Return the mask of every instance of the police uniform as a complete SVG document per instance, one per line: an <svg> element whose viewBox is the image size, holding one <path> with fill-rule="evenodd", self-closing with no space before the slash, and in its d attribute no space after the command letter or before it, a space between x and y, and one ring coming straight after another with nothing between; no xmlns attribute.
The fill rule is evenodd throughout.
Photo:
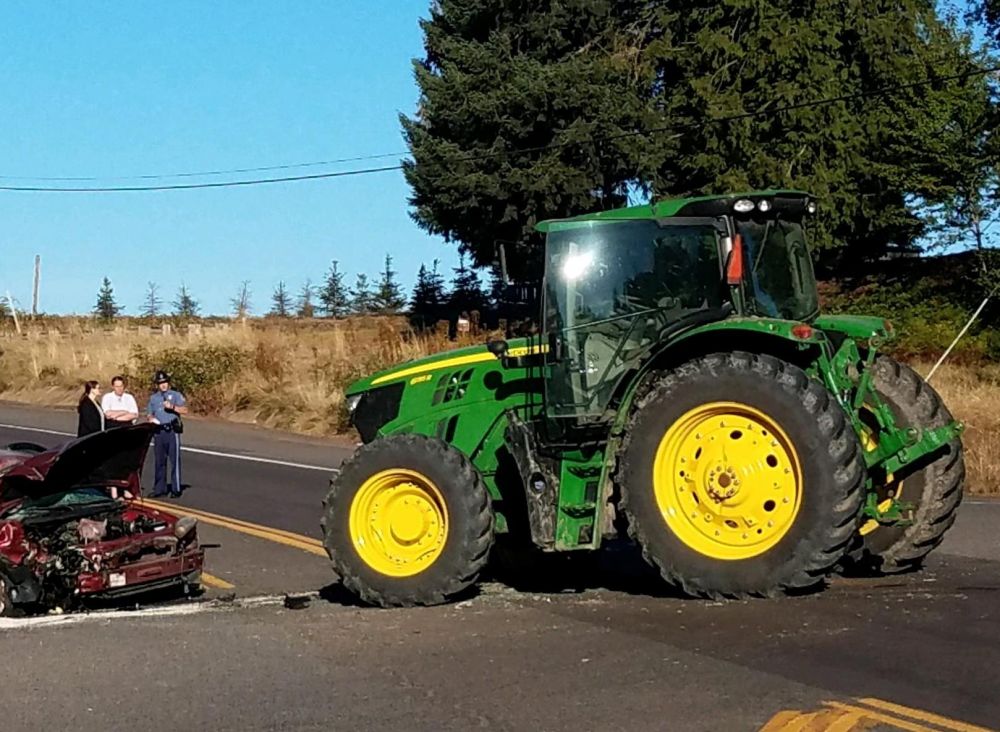
<svg viewBox="0 0 1000 732"><path fill-rule="evenodd" d="M154 437L155 478L152 496L163 496L169 492L174 497L181 496L180 435L176 430L179 423L179 415L163 407L169 396L174 405L183 407L187 404L183 394L173 389L162 391L157 390L150 396L147 413L160 423ZM167 468L168 458L173 469L170 483L167 482Z"/></svg>

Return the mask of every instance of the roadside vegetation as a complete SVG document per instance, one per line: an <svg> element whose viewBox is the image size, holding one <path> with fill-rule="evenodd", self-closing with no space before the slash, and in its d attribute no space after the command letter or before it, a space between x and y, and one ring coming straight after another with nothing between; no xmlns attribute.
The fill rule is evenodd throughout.
<svg viewBox="0 0 1000 732"><path fill-rule="evenodd" d="M124 373L141 404L149 394L149 377L157 367L171 371L178 386L190 396L197 414L314 435L333 435L348 432L343 407L343 390L352 380L400 362L485 339L483 334L449 337L447 328L415 330L404 316L357 316L334 319L275 318L175 320L166 336L161 321L151 328L148 320L119 318L111 326L93 318L45 318L26 324L20 337L8 329L0 339L0 399L64 407L74 405L82 382L93 377L106 383L114 373ZM970 256L916 260L850 283L826 282L822 290L825 310L876 314L891 319L899 335L894 352L925 375L983 297L970 280ZM932 382L956 417L965 421L970 491L983 494L1000 494L988 476L1000 468L1000 359L1000 306L991 303Z"/></svg>

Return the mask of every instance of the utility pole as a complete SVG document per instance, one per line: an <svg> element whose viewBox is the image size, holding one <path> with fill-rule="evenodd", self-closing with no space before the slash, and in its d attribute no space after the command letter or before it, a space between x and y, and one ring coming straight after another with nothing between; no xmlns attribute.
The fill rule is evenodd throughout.
<svg viewBox="0 0 1000 732"><path fill-rule="evenodd" d="M35 255L32 303L32 317L33 321L37 317L38 311L38 301L40 277L40 255Z"/></svg>

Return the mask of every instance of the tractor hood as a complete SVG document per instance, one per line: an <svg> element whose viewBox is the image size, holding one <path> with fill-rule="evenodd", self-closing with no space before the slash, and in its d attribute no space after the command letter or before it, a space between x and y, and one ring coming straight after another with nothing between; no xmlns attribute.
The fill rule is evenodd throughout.
<svg viewBox="0 0 1000 732"><path fill-rule="evenodd" d="M345 394L348 397L407 378L416 378L440 369L498 360L483 344L447 351L422 358L408 361L355 382L346 389ZM510 346L521 345L519 341L511 341Z"/></svg>
<svg viewBox="0 0 1000 732"><path fill-rule="evenodd" d="M112 429L73 440L51 450L35 454L9 451L0 453L0 499L18 498L28 495L36 496L56 493L87 486L105 486L126 487L137 484L148 447L156 426L151 424L142 424Z"/></svg>

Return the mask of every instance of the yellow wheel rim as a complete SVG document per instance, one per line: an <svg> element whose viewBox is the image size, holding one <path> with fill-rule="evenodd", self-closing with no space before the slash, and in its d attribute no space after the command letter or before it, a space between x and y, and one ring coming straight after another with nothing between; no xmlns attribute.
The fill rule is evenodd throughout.
<svg viewBox="0 0 1000 732"><path fill-rule="evenodd" d="M431 566L443 552L448 532L448 515L444 498L434 482L417 471L398 468L380 472L367 479L358 490L351 504L349 515L349 527L354 546L361 559L376 572L393 577L406 577L416 575Z"/></svg>
<svg viewBox="0 0 1000 732"><path fill-rule="evenodd" d="M702 555L721 560L744 560L763 554L776 545L793 525L801 504L803 480L799 458L791 440L772 418L755 408L737 402L712 402L686 412L665 433L659 445L654 462L653 487L658 507L669 529L687 546Z"/></svg>

